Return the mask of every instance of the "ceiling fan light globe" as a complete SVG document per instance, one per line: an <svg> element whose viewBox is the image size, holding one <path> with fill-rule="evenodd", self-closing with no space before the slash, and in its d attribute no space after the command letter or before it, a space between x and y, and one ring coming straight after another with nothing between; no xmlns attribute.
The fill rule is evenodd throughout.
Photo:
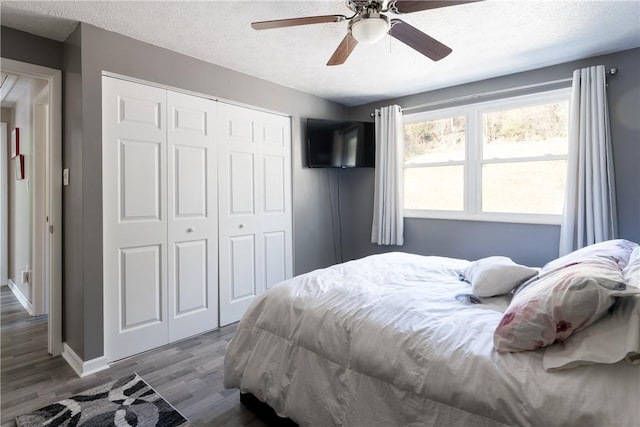
<svg viewBox="0 0 640 427"><path fill-rule="evenodd" d="M366 19L362 19L353 23L351 29L352 36L360 43L365 44L372 44L377 42L383 38L389 29L388 21L382 17L371 17Z"/></svg>

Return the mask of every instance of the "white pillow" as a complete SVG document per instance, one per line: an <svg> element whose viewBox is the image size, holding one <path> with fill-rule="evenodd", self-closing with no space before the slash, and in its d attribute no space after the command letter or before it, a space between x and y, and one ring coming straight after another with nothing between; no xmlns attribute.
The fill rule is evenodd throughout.
<svg viewBox="0 0 640 427"><path fill-rule="evenodd" d="M490 297L508 293L521 283L537 274L539 270L517 264L509 258L501 256L493 256L491 257L483 258L473 262L465 269L464 274L465 280L472 284L472 293L477 296L482 297Z"/></svg>
<svg viewBox="0 0 640 427"><path fill-rule="evenodd" d="M629 258L628 264L623 270L623 275L627 285L640 288L640 245L634 249Z"/></svg>
<svg viewBox="0 0 640 427"><path fill-rule="evenodd" d="M546 348L543 358L544 369L548 371L573 368L579 366L599 363L608 364L613 364L625 359L634 364L640 354L640 296L619 298L613 312L598 321L587 328L569 337L566 341L556 343Z"/></svg>

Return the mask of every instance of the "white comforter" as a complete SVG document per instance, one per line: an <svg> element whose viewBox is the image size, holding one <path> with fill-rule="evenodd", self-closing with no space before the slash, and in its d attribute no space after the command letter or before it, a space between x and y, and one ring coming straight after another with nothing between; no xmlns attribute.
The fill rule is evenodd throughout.
<svg viewBox="0 0 640 427"><path fill-rule="evenodd" d="M427 426L450 427L497 426L632 427L640 425L640 368L623 363L584 367L553 373L545 372L542 366L542 351L500 355L493 349L493 332L508 302L506 298L485 298L482 304L468 305L455 299L457 294L470 292L470 286L457 278L469 261L396 253L373 256L301 275L276 286L256 299L243 318L225 356L225 386L239 388L267 403L281 415L289 417L302 426Z"/></svg>

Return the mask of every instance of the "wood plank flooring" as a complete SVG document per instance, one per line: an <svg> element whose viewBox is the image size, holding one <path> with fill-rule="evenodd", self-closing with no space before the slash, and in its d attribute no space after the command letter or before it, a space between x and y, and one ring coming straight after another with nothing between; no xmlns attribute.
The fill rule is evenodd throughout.
<svg viewBox="0 0 640 427"><path fill-rule="evenodd" d="M267 426L250 411L240 404L238 391L223 389L223 360L225 347L236 331L236 324L231 325L117 362L110 369L80 379L60 356L54 357L47 354L47 316L32 317L23 309L8 287L3 285L0 289L1 360L0 365L1 394L0 399L0 423L2 427L15 427L14 417L29 412L77 393L136 372L160 394L196 426L263 427Z"/></svg>

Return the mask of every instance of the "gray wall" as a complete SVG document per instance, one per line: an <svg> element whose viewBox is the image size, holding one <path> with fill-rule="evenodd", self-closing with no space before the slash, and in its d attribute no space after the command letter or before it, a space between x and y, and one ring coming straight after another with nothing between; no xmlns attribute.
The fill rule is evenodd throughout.
<svg viewBox="0 0 640 427"><path fill-rule="evenodd" d="M63 340L79 355L83 355L85 346L84 334L85 328L85 312L97 311L102 315L102 307L93 307L89 310L85 309L83 267L84 260L83 243L83 178L81 173L83 156L83 119L81 53L81 29L77 26L73 33L69 36L64 45L63 63L64 69L63 100L63 142L62 146L63 168L70 168L69 185L63 187L62 197L63 233Z"/></svg>
<svg viewBox="0 0 640 427"><path fill-rule="evenodd" d="M81 95L67 93L74 101L68 100L65 106L65 115L81 115L80 121L65 120L65 128L70 137L73 133L72 147L64 150L63 161L70 170L72 184L66 190L66 210L73 210L68 215L79 216L65 228L65 268L65 287L83 296L79 307L65 306L66 325L81 323L84 329L65 328L67 343L83 341L72 347L85 361L103 355L102 270L102 218L101 75L103 71L116 73L287 114L292 116L292 149L294 236L294 270L296 274L334 263L333 239L325 233L332 219L331 212L325 203L321 203L323 193L328 194L326 177L303 167L302 134L301 120L306 117L339 118L348 116L348 108L338 104L135 40L85 24L81 25L65 45L65 65L77 69L78 41L80 48ZM78 85L77 78L71 74L65 83Z"/></svg>
<svg viewBox="0 0 640 427"><path fill-rule="evenodd" d="M19 61L48 67L56 69L62 69L62 59L63 43L10 28L2 26L0 30L0 51L2 57Z"/></svg>
<svg viewBox="0 0 640 427"><path fill-rule="evenodd" d="M382 247L370 243L374 179L373 169L342 171L341 202L344 259L351 259L382 251L399 250L424 254L448 256L471 259L497 254L506 255L521 263L539 266L558 256L559 226L494 223L485 222L419 219L405 219L405 244L401 247ZM352 108L349 117L359 120L371 120L369 115L376 107L397 104L405 108L467 95L521 86L571 77L574 69L603 63L607 68L615 66L620 70L616 76L609 78L608 93L611 121L620 237L639 242L640 238L640 48L620 52L454 87L384 101Z"/></svg>

